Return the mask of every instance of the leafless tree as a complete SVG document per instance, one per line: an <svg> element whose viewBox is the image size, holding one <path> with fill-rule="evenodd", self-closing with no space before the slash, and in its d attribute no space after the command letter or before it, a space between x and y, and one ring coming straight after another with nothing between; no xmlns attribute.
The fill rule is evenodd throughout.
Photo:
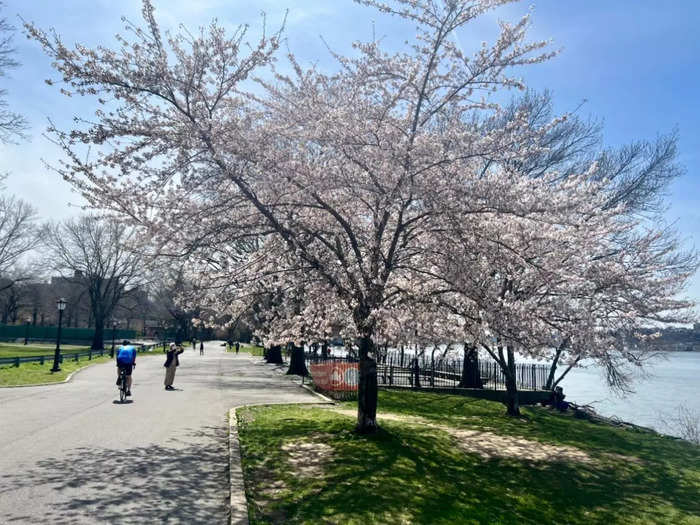
<svg viewBox="0 0 700 525"><path fill-rule="evenodd" d="M40 238L36 223L36 212L33 206L22 200L11 196L0 196L0 276L8 280L10 274L20 259L37 245ZM5 286L10 286L15 282L14 278L0 286L0 291Z"/></svg>
<svg viewBox="0 0 700 525"><path fill-rule="evenodd" d="M200 306L195 302L196 292L192 285L185 276L183 266L178 266L179 262L170 261L171 264L161 264L153 279L153 290L154 312L156 317L166 320L168 324L174 325L176 333L175 337L178 342L191 337L192 319L200 316Z"/></svg>
<svg viewBox="0 0 700 525"><path fill-rule="evenodd" d="M27 127L27 123L23 116L11 110L6 99L7 92L5 88L0 87L0 143L5 143L10 142L14 138L24 138L24 132ZM19 64L13 57L15 51L12 45L12 40L14 33L14 27L10 25L4 17L0 19L0 79L4 78L8 69L19 66ZM0 3L0 10L3 6L2 1Z"/></svg>
<svg viewBox="0 0 700 525"><path fill-rule="evenodd" d="M700 445L700 413L685 405L678 405L673 414L665 414L658 416L663 429L678 435L683 439L691 442Z"/></svg>
<svg viewBox="0 0 700 525"><path fill-rule="evenodd" d="M670 183L684 172L679 163L677 150L678 136L675 130L651 140L641 140L616 148L606 148L603 142L601 121L594 118L583 118L579 113L583 105L551 128L548 133L538 137L542 152L530 156L519 168L534 177L540 177L548 172L559 171L564 177L585 171L592 161L597 161L599 177L614 181L614 189L606 206L610 207L623 203L628 207L631 213L653 213L665 210L665 196ZM532 127L543 127L555 119L551 91L538 92L528 91L521 97L512 101L502 116L505 122L519 112L527 115ZM499 125L497 121L490 122L490 126Z"/></svg>
<svg viewBox="0 0 700 525"><path fill-rule="evenodd" d="M130 294L142 280L144 275L140 256L135 250L137 232L118 223L93 216L84 216L47 227L46 243L50 251L53 270L60 272L66 281L75 283L84 287L89 298L95 330L92 345L93 349L103 348L104 329L105 322L109 320L119 302Z"/></svg>

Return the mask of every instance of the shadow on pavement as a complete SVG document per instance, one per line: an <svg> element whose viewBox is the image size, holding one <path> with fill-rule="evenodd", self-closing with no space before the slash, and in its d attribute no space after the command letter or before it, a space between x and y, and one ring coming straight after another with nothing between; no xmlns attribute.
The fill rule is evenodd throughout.
<svg viewBox="0 0 700 525"><path fill-rule="evenodd" d="M118 450L102 448L80 448L72 450L60 459L49 458L38 462L31 468L19 474L0 474L0 495L23 488L29 488L36 494L58 491L60 501L54 503L49 495L46 511L38 522L35 514L31 518L33 523L65 524L78 522L141 523L226 523L228 516L228 469L227 432L225 428L206 427L169 441L167 446L156 445ZM14 513L3 516L3 522L25 522L28 516L22 516L22 509L16 509Z"/></svg>

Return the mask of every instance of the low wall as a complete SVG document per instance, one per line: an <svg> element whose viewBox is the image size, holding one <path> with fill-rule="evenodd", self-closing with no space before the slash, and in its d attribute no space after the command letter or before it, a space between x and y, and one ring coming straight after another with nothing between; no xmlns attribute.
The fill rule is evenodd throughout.
<svg viewBox="0 0 700 525"><path fill-rule="evenodd" d="M469 389L461 388L451 389L431 388L427 387L421 388L395 387L379 386L379 389L401 391L410 390L443 394L460 395L504 403L506 399L506 390L479 389ZM539 390L535 391L529 390L524 390L518 392L519 402L520 405L534 405L549 399L551 392L546 390Z"/></svg>

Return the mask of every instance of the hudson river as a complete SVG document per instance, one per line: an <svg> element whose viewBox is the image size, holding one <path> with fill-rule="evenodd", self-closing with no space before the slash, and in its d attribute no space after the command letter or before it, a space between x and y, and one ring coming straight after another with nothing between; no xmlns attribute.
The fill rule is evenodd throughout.
<svg viewBox="0 0 700 525"><path fill-rule="evenodd" d="M648 364L645 375L636 374L633 386L635 392L623 398L616 397L605 385L605 379L600 369L594 367L573 369L561 383L567 399L578 404L591 404L599 414L606 416L616 416L622 420L643 426L652 427L663 433L678 435L678 429L664 426L661 419L669 420L676 414L679 404L688 408L700 419L700 352L665 352L660 359L656 359Z"/></svg>

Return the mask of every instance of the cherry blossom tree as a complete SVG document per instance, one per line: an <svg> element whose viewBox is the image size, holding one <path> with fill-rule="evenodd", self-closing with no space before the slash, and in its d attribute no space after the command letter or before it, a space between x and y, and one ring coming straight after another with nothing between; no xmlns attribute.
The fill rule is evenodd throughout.
<svg viewBox="0 0 700 525"><path fill-rule="evenodd" d="M419 25L417 40L407 50L389 55L377 41L356 44L356 58L337 56L340 72L330 75L302 68L290 55L295 74L263 82L264 94L253 97L241 85L255 69L269 65L279 45L279 34L264 36L247 54L243 54L244 27L229 38L216 23L194 35L185 32L163 35L156 22L151 1L144 0L145 29L129 23L132 39L120 38L121 49L67 47L60 38L28 24L27 33L41 43L65 81L67 93L96 97L106 107L68 133L53 128L56 142L64 147L67 161L58 169L94 206L117 212L152 227L154 238L183 241L219 235L241 224L246 236L275 235L306 270L335 294L350 316L360 341L360 381L357 430L368 433L376 429L376 365L373 359L377 316L385 302L402 292L394 281L425 247L425 234L436 224L437 206L426 206L426 189L450 206L454 188L463 186L463 178L479 177L474 158L504 162L527 158L538 145L524 114L506 120L489 94L502 88L521 88L522 82L508 73L511 67L538 63L552 56L544 42L526 43L527 17L513 25L502 23L499 38L468 56L453 43L452 34L482 14L510 0L457 0L438 4L432 1L398 0L386 3L369 0L359 2ZM85 161L83 144L97 146L99 153ZM472 118L481 111L494 115L481 120Z"/></svg>
<svg viewBox="0 0 700 525"><path fill-rule="evenodd" d="M534 179L526 173L514 172L492 176L481 189L476 185L469 189L472 200L455 209L452 223L434 240L439 246L430 251L432 267L426 263L422 274L428 277L426 291L436 297L438 305L464 317L463 327L470 333L471 343L483 349L499 364L506 378L509 415L519 414L515 370L516 353L532 358L552 360L552 376L547 386L551 388L574 366L589 357L617 374L621 362L639 364L643 349L632 345L635 334L651 324L692 322L692 303L679 297L698 265L695 253L683 253L667 230L650 227L630 214L628 205L609 206L611 195L617 188L610 180L600 180L595 163L586 173L562 178L557 171ZM473 217L473 208L480 205L479 194L492 210ZM563 375L553 379L557 363L562 357L566 365Z"/></svg>

